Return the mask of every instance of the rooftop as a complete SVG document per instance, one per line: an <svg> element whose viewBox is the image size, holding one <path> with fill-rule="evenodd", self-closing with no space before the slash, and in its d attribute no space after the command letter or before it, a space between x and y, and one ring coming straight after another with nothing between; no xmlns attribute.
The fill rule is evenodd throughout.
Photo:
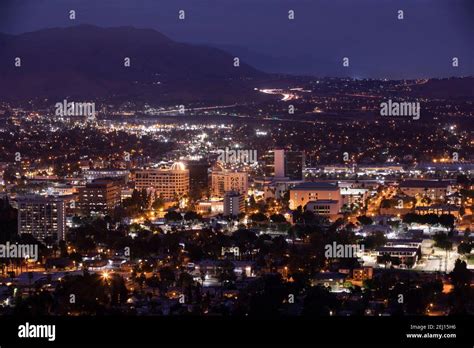
<svg viewBox="0 0 474 348"><path fill-rule="evenodd" d="M309 190L307 191L314 190L323 190L334 191L339 189L338 184L335 182L305 182L294 187L293 190Z"/></svg>
<svg viewBox="0 0 474 348"><path fill-rule="evenodd" d="M416 243L422 243L423 240L418 238L402 238L398 239L389 239L388 238L387 243L395 244L399 244Z"/></svg>
<svg viewBox="0 0 474 348"><path fill-rule="evenodd" d="M387 252L407 252L414 253L418 251L418 248L412 247L380 247L375 250L378 252L382 252L380 253Z"/></svg>

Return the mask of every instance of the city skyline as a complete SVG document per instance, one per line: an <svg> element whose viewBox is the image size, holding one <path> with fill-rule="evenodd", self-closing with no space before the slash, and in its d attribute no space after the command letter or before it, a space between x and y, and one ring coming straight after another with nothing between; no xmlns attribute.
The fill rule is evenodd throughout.
<svg viewBox="0 0 474 348"><path fill-rule="evenodd" d="M122 0L21 0L0 3L0 321L3 343L25 345L42 343L75 344L142 344L148 342L220 345L224 342L266 345L285 342L295 346L305 341L342 344L443 343L451 346L472 342L471 318L474 311L474 60L472 2L432 0L239 0L126 1ZM270 320L274 333L263 333L261 323Z"/></svg>

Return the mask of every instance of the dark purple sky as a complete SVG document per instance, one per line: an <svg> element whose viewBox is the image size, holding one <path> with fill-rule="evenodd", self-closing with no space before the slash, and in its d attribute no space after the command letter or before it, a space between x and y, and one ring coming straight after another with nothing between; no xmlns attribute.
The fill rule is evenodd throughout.
<svg viewBox="0 0 474 348"><path fill-rule="evenodd" d="M0 0L0 32L15 34L45 28L83 24L91 24L108 27L128 25L143 28L153 28L178 41L207 44L225 49L263 70L323 76L337 76L393 78L464 76L474 75L474 0ZM71 8L77 11L77 18L74 22L68 19L68 12ZM459 57L460 67L454 70L451 65L451 57ZM179 9L185 9L187 18L183 22L177 19ZM350 57L351 67L342 69L342 57ZM289 9L295 10L296 19L290 22L287 17ZM399 8L405 11L405 19L400 21L396 18Z"/></svg>

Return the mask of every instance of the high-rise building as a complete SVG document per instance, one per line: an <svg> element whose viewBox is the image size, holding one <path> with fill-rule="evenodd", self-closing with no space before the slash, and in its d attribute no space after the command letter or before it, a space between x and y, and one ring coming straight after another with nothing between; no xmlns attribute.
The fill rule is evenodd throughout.
<svg viewBox="0 0 474 348"><path fill-rule="evenodd" d="M237 216L244 211L244 195L237 192L232 191L230 192L225 193L224 198L224 216Z"/></svg>
<svg viewBox="0 0 474 348"><path fill-rule="evenodd" d="M305 158L303 152L299 151L289 151L282 149L276 149L265 153L262 157L262 161L264 164L264 176L272 176L279 179L283 178L287 178L291 180L303 180L303 171Z"/></svg>
<svg viewBox="0 0 474 348"><path fill-rule="evenodd" d="M208 181L209 177L208 172L210 166L207 160L200 161L187 161L187 167L189 171L190 192L192 197L199 198L205 194L207 190L208 186Z"/></svg>
<svg viewBox="0 0 474 348"><path fill-rule="evenodd" d="M303 180L303 173L304 163L305 159L304 152L300 151L285 151L285 176L292 180Z"/></svg>
<svg viewBox="0 0 474 348"><path fill-rule="evenodd" d="M225 169L220 166L215 166L211 171L211 197L218 197L222 198L226 192L234 191L242 194L246 196L248 189L248 173L243 171L237 171Z"/></svg>
<svg viewBox="0 0 474 348"><path fill-rule="evenodd" d="M285 150L281 149L276 149L272 152L274 152L274 177L281 178L285 177L286 172L285 167L286 167L285 162Z"/></svg>
<svg viewBox="0 0 474 348"><path fill-rule="evenodd" d="M269 150L265 152L259 157L259 161L262 165L263 175L265 177L274 177L275 170L274 165L274 154L273 150Z"/></svg>
<svg viewBox="0 0 474 348"><path fill-rule="evenodd" d="M121 198L121 191L120 186L117 181L109 180L99 179L87 184L79 189L78 207L83 214L104 214L104 215L112 213L115 208L120 204Z"/></svg>
<svg viewBox="0 0 474 348"><path fill-rule="evenodd" d="M65 201L60 197L33 195L17 196L18 216L18 234L28 233L38 240L42 241L49 236L55 241L64 240L66 231Z"/></svg>
<svg viewBox="0 0 474 348"><path fill-rule="evenodd" d="M135 172L135 186L137 190L148 189L153 188L156 192L156 193L164 199L169 201L178 200L182 197L189 194L189 170L185 167L183 163L175 163L169 168L155 168L142 170Z"/></svg>

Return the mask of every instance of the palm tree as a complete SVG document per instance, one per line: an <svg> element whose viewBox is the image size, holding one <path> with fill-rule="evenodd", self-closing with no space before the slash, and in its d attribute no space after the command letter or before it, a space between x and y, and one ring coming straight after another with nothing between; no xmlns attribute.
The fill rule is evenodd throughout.
<svg viewBox="0 0 474 348"><path fill-rule="evenodd" d="M444 249L446 253L445 256L445 272L447 272L447 266L449 251L453 248L453 244L449 239L446 233L439 233L434 236L435 244L438 248Z"/></svg>
<svg viewBox="0 0 474 348"><path fill-rule="evenodd" d="M31 293L31 285L33 277L33 272L28 272L28 276L29 288L29 293Z"/></svg>

